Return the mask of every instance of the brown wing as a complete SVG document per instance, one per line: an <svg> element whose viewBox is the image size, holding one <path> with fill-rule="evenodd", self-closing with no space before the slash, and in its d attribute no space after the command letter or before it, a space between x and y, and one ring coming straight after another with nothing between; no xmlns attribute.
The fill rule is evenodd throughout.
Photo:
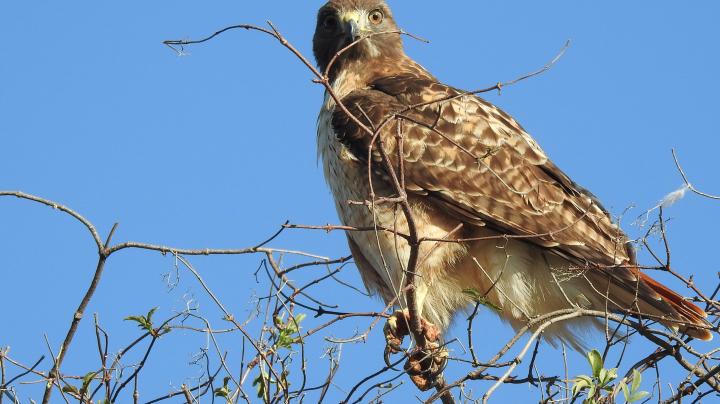
<svg viewBox="0 0 720 404"><path fill-rule="evenodd" d="M390 77L376 81L369 88L352 92L343 99L343 103L356 118L372 128L382 128L379 137L394 166L398 166L398 137L402 137L402 152L406 191L423 194L466 223L490 226L506 234L528 236L528 241L543 246L579 265L606 266L629 264L606 270L591 270L587 274L590 281L610 288L611 299L617 300L617 310L636 312L633 303L638 296L642 312L669 316L668 326L676 327L676 321L695 325L679 328L701 339L711 339L705 312L641 272L635 266L633 252L626 244L627 238L592 194L572 181L550 161L538 145L513 118L480 98L462 93L431 78L407 75ZM388 181L388 173L384 172L378 142L370 149L372 137L341 109L336 109L332 122L340 139L358 159L372 158L375 174Z"/></svg>
<svg viewBox="0 0 720 404"><path fill-rule="evenodd" d="M386 78L375 82L370 88L351 92L342 102L363 124L372 120L372 126L377 127L394 114L400 118L385 127L380 134L387 153L393 160L397 160L397 133L402 133L405 181L408 192L424 193L465 222L491 226L507 234L534 236L528 240L548 248L577 262L609 265L627 262L629 258L625 245L625 236L591 193L574 183L550 161L542 150L514 119L494 106L475 96L465 95L455 89L432 80L407 75ZM332 121L343 141L359 159L367 159L371 137L343 112L338 110ZM376 143L372 155L377 168L382 167Z"/></svg>

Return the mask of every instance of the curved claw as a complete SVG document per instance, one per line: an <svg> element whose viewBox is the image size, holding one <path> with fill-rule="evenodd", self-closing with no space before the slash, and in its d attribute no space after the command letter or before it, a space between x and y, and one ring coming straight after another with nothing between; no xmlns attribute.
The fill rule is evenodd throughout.
<svg viewBox="0 0 720 404"><path fill-rule="evenodd" d="M395 368L393 364L391 362L391 354L396 353L391 350L389 346L386 346L384 353L384 360L386 365L388 369L390 369L394 371L399 371L399 369Z"/></svg>
<svg viewBox="0 0 720 404"><path fill-rule="evenodd" d="M389 317L387 322L384 327L384 331L386 343L384 354L384 361L388 368L398 371L391 362L391 355L398 353L403 352L402 344L405 336L409 335L409 331L407 328L406 312L402 311L397 311Z"/></svg>

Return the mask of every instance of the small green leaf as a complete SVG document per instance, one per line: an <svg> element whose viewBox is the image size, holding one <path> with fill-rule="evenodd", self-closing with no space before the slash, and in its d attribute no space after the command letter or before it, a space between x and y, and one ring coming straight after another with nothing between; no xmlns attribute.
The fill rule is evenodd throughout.
<svg viewBox="0 0 720 404"><path fill-rule="evenodd" d="M261 371L259 375L253 380L253 384L252 384L256 389L257 393L257 397L262 399L265 397L267 389L267 378L265 374Z"/></svg>
<svg viewBox="0 0 720 404"><path fill-rule="evenodd" d="M301 313L293 318L289 319L286 324L282 319L282 316L278 316L274 317L274 323L278 331L273 331L273 334L276 335L274 347L279 348L291 349L293 345L302 341L299 335L301 327L300 326L301 322L306 318L306 314Z"/></svg>
<svg viewBox="0 0 720 404"><path fill-rule="evenodd" d="M502 312L502 308L498 306L487 300L485 296L476 289L472 288L466 288L468 289L463 289L462 293L468 296L476 302L482 305L498 312Z"/></svg>
<svg viewBox="0 0 720 404"><path fill-rule="evenodd" d="M640 401L644 399L650 395L650 393L646 391L638 391L631 395L627 401L629 402L627 403L634 403Z"/></svg>
<svg viewBox="0 0 720 404"><path fill-rule="evenodd" d="M152 318L153 314L157 311L158 307L154 307L148 312L146 318L149 323L152 323Z"/></svg>
<svg viewBox="0 0 720 404"><path fill-rule="evenodd" d="M604 386L608 377L608 373L607 369L601 368L597 377L600 384Z"/></svg>
<svg viewBox="0 0 720 404"><path fill-rule="evenodd" d="M83 380L82 386L80 390L82 394L86 393L95 376L99 373L97 372L89 372L83 377L82 382Z"/></svg>
<svg viewBox="0 0 720 404"><path fill-rule="evenodd" d="M215 397L222 397L228 399L230 396L230 389L228 384L231 379L230 377L225 377L223 380L223 387L215 389L214 392Z"/></svg>
<svg viewBox="0 0 720 404"><path fill-rule="evenodd" d="M609 369L602 368L598 377L599 385L604 388L617 378L617 368Z"/></svg>
<svg viewBox="0 0 720 404"><path fill-rule="evenodd" d="M595 384L593 384L588 388L587 397L588 395L588 399L593 399L596 393L596 391L597 389Z"/></svg>
<svg viewBox="0 0 720 404"><path fill-rule="evenodd" d="M642 380L642 374L637 369L633 369L632 376L631 392L635 393L635 392L639 390Z"/></svg>
<svg viewBox="0 0 720 404"><path fill-rule="evenodd" d="M474 300L477 301L484 298L477 289L471 288L467 288L462 290L463 291L461 292L470 297Z"/></svg>
<svg viewBox="0 0 720 404"><path fill-rule="evenodd" d="M600 372L603 368L603 361L601 356L598 351L594 349L588 353L588 360L590 364L593 373L593 377L599 378Z"/></svg>
<svg viewBox="0 0 720 404"><path fill-rule="evenodd" d="M227 390L227 388L225 387L219 388L215 389L214 393L215 397L219 397L228 398L230 393L228 388Z"/></svg>
<svg viewBox="0 0 720 404"><path fill-rule="evenodd" d="M157 306L148 312L146 316L130 316L125 318L124 320L129 321L133 321L138 323L138 327L150 333L152 336L157 337L156 332L153 327L152 318L153 314L157 311Z"/></svg>
<svg viewBox="0 0 720 404"><path fill-rule="evenodd" d="M621 382L619 385L622 391L626 402L630 403L630 398L631 396L628 390L628 388L625 382Z"/></svg>
<svg viewBox="0 0 720 404"><path fill-rule="evenodd" d="M574 380L574 384L572 390L573 396L576 396L584 390L590 387L593 383L592 379L588 376L584 375L580 375Z"/></svg>
<svg viewBox="0 0 720 404"><path fill-rule="evenodd" d="M130 316L123 319L126 321L134 321L140 324L145 324L146 322L145 318L142 316Z"/></svg>
<svg viewBox="0 0 720 404"><path fill-rule="evenodd" d="M299 327L302 322L306 319L307 315L305 313L301 313L295 316L295 323L297 323L298 327Z"/></svg>
<svg viewBox="0 0 720 404"><path fill-rule="evenodd" d="M586 375L579 375L576 380L580 381L581 382L585 382L588 386L594 383L591 377Z"/></svg>
<svg viewBox="0 0 720 404"><path fill-rule="evenodd" d="M77 395L80 395L79 391L76 386L70 385L68 385L62 388L62 390L63 392Z"/></svg>

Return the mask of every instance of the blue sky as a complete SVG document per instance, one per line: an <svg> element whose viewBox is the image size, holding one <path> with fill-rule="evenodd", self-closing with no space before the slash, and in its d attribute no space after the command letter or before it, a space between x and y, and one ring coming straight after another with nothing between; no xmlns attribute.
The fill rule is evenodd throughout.
<svg viewBox="0 0 720 404"><path fill-rule="evenodd" d="M3 1L0 7L0 189L20 190L53 199L80 211L106 234L116 221L121 223L115 241L131 240L186 247L246 247L264 239L286 220L306 224L338 223L334 208L316 159L315 123L323 92L305 68L277 43L256 33L235 31L189 49L191 56L179 57L160 43L165 39L199 38L229 24L273 22L308 57L318 2L219 1L211 2L157 1L84 2ZM717 127L720 60L718 49L720 4L716 2L551 1L437 2L391 1L397 21L406 30L429 39L432 43L407 42L408 53L444 81L461 88L479 88L513 78L544 65L569 38L573 46L550 72L486 97L516 117L570 176L597 194L616 215L634 205L623 224L632 235L640 232L632 220L682 183L669 154L674 146L696 187L720 194L717 154L720 143ZM52 210L12 199L0 199L0 271L4 309L0 346L11 346L14 357L30 363L45 352L44 333L56 350L96 264L92 241L79 225ZM169 292L161 276L173 268L172 259L151 253L123 252L109 260L106 275L87 313L98 313L116 349L137 335L135 327L121 319L156 306L166 317L184 306L184 296L195 296L206 315L220 323L220 315L186 272L177 288ZM671 208L670 236L676 268L709 288L717 279L717 235L713 225L720 222L720 204L690 195ZM178 386L200 371L187 363L204 343L202 336L169 336L149 362L142 393L146 399ZM253 275L261 257L191 259L211 286L236 313L243 313L258 287ZM330 391L336 401L363 374L381 368L381 335L377 329L369 344L346 345L337 387ZM336 257L348 254L342 234L287 232L272 245ZM82 374L96 366L96 352L82 348L95 339L87 315L63 369ZM328 300L342 301L344 310L380 310L379 301L331 287L314 291ZM482 350L487 357L511 335L509 328L487 313L483 315ZM537 394L524 388L505 387L497 396L525 401ZM332 329L333 336L349 336L362 322ZM327 343L312 345L311 360L326 368L319 356ZM572 372L586 371L581 356L571 357ZM634 341L630 353L637 356L649 349L641 341ZM544 360L557 363L558 353L547 347ZM341 276L359 286L354 267ZM25 387L20 397L38 397L36 388ZM480 393L489 386L477 383L472 389ZM398 395L415 393L404 385Z"/></svg>

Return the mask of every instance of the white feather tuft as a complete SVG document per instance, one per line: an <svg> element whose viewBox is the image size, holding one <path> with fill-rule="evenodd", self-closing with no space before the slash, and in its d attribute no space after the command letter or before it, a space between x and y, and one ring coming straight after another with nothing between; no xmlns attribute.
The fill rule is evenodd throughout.
<svg viewBox="0 0 720 404"><path fill-rule="evenodd" d="M683 198L688 190L691 188L686 184L680 188L666 195L660 202L658 206L663 208L667 208L673 205Z"/></svg>

